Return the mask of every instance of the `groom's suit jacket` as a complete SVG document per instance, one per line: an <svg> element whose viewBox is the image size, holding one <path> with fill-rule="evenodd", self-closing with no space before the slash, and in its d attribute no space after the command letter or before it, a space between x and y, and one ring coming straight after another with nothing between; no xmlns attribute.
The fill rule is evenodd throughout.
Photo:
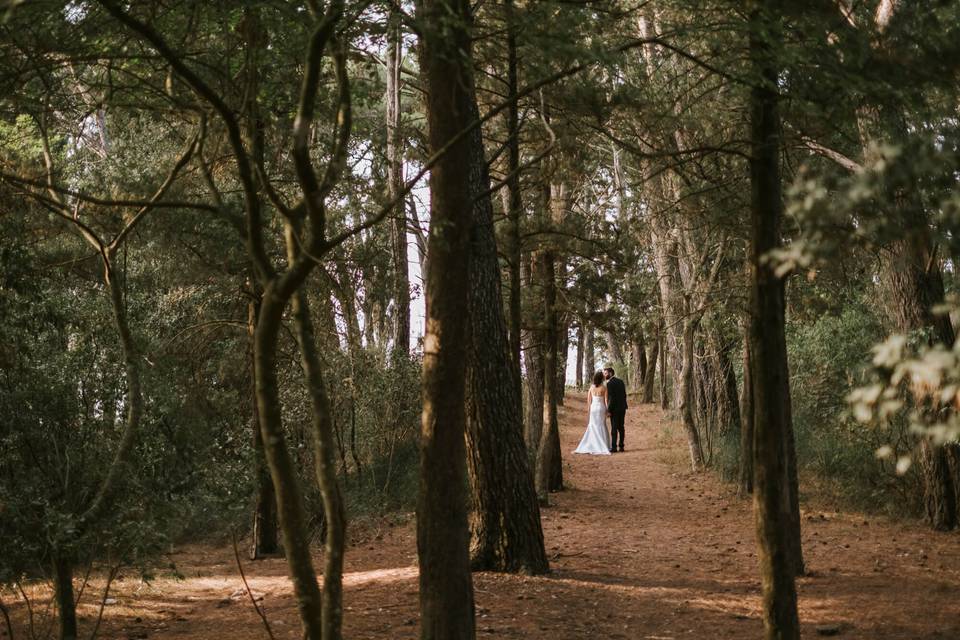
<svg viewBox="0 0 960 640"><path fill-rule="evenodd" d="M624 382L620 379L616 377L612 377L607 381L608 403L608 409L611 413L616 412L625 412L627 409L627 395Z"/></svg>

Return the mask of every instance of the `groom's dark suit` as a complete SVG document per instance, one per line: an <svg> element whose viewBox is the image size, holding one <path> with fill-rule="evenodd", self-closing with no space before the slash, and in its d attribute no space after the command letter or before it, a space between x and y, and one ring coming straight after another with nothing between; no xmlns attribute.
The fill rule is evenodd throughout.
<svg viewBox="0 0 960 640"><path fill-rule="evenodd" d="M611 424L611 451L618 449L624 451L624 429L625 413L627 409L627 395L624 382L618 378L613 376L607 380L608 406L608 410L610 414ZM619 446L618 443L618 433L619 435Z"/></svg>

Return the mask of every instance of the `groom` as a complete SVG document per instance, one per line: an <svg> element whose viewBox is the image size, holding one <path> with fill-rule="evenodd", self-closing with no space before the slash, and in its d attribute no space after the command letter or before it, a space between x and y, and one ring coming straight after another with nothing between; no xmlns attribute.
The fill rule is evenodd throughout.
<svg viewBox="0 0 960 640"><path fill-rule="evenodd" d="M607 366L604 370L604 377L607 383L608 403L608 415L611 421L611 445L610 452L624 451L624 424L627 407L627 396L624 382L616 376L613 368ZM618 433L619 435L619 448L618 445Z"/></svg>

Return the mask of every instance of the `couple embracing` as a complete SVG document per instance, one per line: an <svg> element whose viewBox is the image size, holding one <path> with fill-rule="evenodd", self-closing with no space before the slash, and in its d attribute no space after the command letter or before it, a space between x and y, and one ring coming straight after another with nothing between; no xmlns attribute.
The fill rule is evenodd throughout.
<svg viewBox="0 0 960 640"><path fill-rule="evenodd" d="M607 455L624 451L624 423L627 406L627 396L624 382L615 376L612 368L608 367L601 371L597 371L593 378L593 383L587 394L587 402L589 419L586 431L574 453ZM609 435L606 428L606 417L610 417L611 426Z"/></svg>

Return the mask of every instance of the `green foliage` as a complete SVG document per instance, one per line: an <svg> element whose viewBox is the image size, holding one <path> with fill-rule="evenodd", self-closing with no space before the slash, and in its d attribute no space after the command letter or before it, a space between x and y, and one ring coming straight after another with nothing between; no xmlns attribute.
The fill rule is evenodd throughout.
<svg viewBox="0 0 960 640"><path fill-rule="evenodd" d="M811 322L789 324L787 336L791 378L791 390L798 462L802 471L827 483L832 493L859 508L900 513L914 513L918 506L914 477L898 477L889 463L879 459L873 454L880 445L891 441L905 447L906 435L903 422L892 422L881 428L867 428L852 418L846 400L850 390L861 384L868 376L870 355L873 344L884 336L884 330L874 310L862 298L857 304L848 306L837 314L825 314Z"/></svg>

